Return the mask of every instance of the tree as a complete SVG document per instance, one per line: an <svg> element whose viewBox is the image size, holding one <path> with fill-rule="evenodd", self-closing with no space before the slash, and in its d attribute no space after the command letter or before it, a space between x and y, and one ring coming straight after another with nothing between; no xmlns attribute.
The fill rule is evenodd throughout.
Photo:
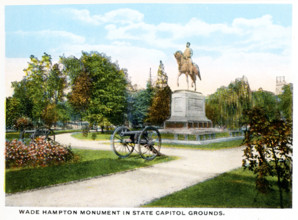
<svg viewBox="0 0 298 220"><path fill-rule="evenodd" d="M243 166L257 174L256 181L256 186L259 191L266 194L271 188L270 182L268 181L266 177L271 176L277 176L277 183L279 191L280 203L280 207L283 208L283 190L288 191L291 189L292 179L292 124L281 119L270 119L267 114L266 110L263 108L255 107L245 112L248 117L247 125L248 123L249 128L245 135L244 141L246 145L244 152L245 159L243 159Z"/></svg>
<svg viewBox="0 0 298 220"><path fill-rule="evenodd" d="M147 121L152 124L157 125L161 125L163 124L165 120L169 118L171 113L170 111L171 107L171 96L172 92L169 86L165 87L157 90L156 94L154 96L152 101L152 105L149 108Z"/></svg>
<svg viewBox="0 0 298 220"><path fill-rule="evenodd" d="M31 54L30 58L30 62L28 62L28 67L24 71L26 75L22 81L18 82L13 82L12 85L14 89L13 97L18 99L22 105L22 115L31 118L35 124L39 124L46 123L47 125L51 125L57 121L56 110L56 106L59 101L63 101L64 93L65 88L66 90L66 76L60 71L58 63L52 66L51 56L45 53L40 60Z"/></svg>
<svg viewBox="0 0 298 220"><path fill-rule="evenodd" d="M71 110L71 109L67 101L63 102L58 102L56 106L57 115L58 117L58 122L59 120L62 124L64 128L65 127L67 122L70 121L73 116Z"/></svg>
<svg viewBox="0 0 298 220"><path fill-rule="evenodd" d="M19 101L20 103L20 115L33 119L32 118L33 102L30 96L28 90L27 81L28 80L24 79L18 82L17 81L13 82L12 81L12 86L14 89L13 98Z"/></svg>
<svg viewBox="0 0 298 220"><path fill-rule="evenodd" d="M292 121L293 115L293 87L292 89L293 85L292 84L288 84L283 87L283 91L281 95L279 95L280 102L279 103L279 110L280 110L283 117L289 121Z"/></svg>
<svg viewBox="0 0 298 220"><path fill-rule="evenodd" d="M42 117L44 121L44 123L50 127L55 124L58 120L58 114L57 107L55 103L50 103L43 109L42 116Z"/></svg>
<svg viewBox="0 0 298 220"><path fill-rule="evenodd" d="M67 87L66 76L60 71L59 66L58 64L54 64L51 69L48 77L46 83L47 88L46 88L48 96L48 98L52 101L50 102L57 104L60 100L61 102L64 96L65 96L64 91L66 88Z"/></svg>
<svg viewBox="0 0 298 220"><path fill-rule="evenodd" d="M33 104L32 114L34 121L36 121L41 122L42 118L43 111L46 107L49 102L48 97L49 97L47 93L47 85L46 85L49 73L50 73L52 63L51 62L51 56L45 53L44 54L41 60L32 55L30 57L30 61L28 64L28 68L24 69L24 71L26 74L26 81L27 92Z"/></svg>
<svg viewBox="0 0 298 220"><path fill-rule="evenodd" d="M21 117L23 115L22 106L20 100L14 97L9 97L7 98L6 99L6 127L12 128L15 124L17 119Z"/></svg>
<svg viewBox="0 0 298 220"><path fill-rule="evenodd" d="M267 115L270 119L275 119L273 118L279 117L278 100L276 95L271 92L267 91L265 91L260 88L259 90L252 93L252 106L254 107L258 107L263 108Z"/></svg>
<svg viewBox="0 0 298 220"><path fill-rule="evenodd" d="M146 123L146 119L148 118L149 107L152 105L152 101L154 94L154 89L151 84L150 79L147 83L146 89L140 90L136 92L130 93L130 95L128 99L129 100L128 113L128 118L132 124L133 127L142 126Z"/></svg>
<svg viewBox="0 0 298 220"><path fill-rule="evenodd" d="M243 111L251 107L251 91L247 80L245 76L241 77L243 78L239 78L229 84L228 88L223 86L218 88L216 92L208 97L206 101L206 116L211 119L214 125L224 126L230 128L239 128L243 123L243 119L242 115Z"/></svg>
<svg viewBox="0 0 298 220"><path fill-rule="evenodd" d="M82 52L80 59L73 57L67 57L69 58L62 57L60 58L61 62L64 66L64 72L68 74L70 78L70 83L72 90L69 96L70 97L70 103L75 107L77 107L86 119L91 120L95 115L105 118L113 124L121 124L124 122L126 110L126 87L127 81L126 72L118 67L116 64L111 62L110 58L97 52ZM79 78L84 76L86 80L84 82ZM85 104L85 108L83 108Z"/></svg>
<svg viewBox="0 0 298 220"><path fill-rule="evenodd" d="M85 111L88 107L90 102L92 89L92 81L88 73L86 72L81 72L76 78L73 83L71 92L68 94L68 98L69 102L73 107L73 108L79 112L85 112Z"/></svg>

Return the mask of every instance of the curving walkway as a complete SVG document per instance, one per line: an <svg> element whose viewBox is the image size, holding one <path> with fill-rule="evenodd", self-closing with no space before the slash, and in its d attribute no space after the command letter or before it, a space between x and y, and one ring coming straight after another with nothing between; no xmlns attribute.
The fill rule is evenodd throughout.
<svg viewBox="0 0 298 220"><path fill-rule="evenodd" d="M181 159L148 167L135 170L97 178L50 187L43 189L9 195L6 196L6 206L68 207L138 207L153 200L216 176L224 172L240 167L242 163L243 147L213 151L193 150L189 149L163 148L161 150L162 154L179 156ZM57 141L64 144L71 144L72 148L104 149L102 150L111 149L110 145L103 144L99 141L92 141L78 140L74 138L69 134L63 134L56 136Z"/></svg>

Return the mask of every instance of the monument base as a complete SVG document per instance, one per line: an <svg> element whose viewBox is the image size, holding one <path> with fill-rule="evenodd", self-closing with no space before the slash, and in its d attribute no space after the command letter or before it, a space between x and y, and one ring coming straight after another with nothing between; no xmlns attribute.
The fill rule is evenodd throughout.
<svg viewBox="0 0 298 220"><path fill-rule="evenodd" d="M164 129L173 129L177 128L181 129L204 128L212 128L212 121L208 119L205 115L205 97L201 93L192 91L184 90L178 90L173 92L172 96L171 107L171 115L170 119L166 120L164 124Z"/></svg>

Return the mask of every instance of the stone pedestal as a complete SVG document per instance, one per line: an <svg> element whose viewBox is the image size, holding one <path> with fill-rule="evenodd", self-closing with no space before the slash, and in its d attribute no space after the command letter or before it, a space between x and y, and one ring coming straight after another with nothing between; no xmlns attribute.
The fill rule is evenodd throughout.
<svg viewBox="0 0 298 220"><path fill-rule="evenodd" d="M167 130L167 128L208 128L212 127L212 122L206 117L205 112L205 97L201 93L192 91L184 90L178 90L173 92L172 96L171 107L171 117L165 122L164 126Z"/></svg>

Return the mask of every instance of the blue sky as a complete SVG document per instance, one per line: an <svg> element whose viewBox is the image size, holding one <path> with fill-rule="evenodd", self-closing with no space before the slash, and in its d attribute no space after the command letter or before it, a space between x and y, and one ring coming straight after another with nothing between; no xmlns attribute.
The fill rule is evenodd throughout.
<svg viewBox="0 0 298 220"><path fill-rule="evenodd" d="M169 83L172 89L178 89L176 85L178 69L173 53L178 50L184 50L186 42L190 42L194 53L193 61L199 65L201 70L202 80L197 82L198 91L206 95L213 93L218 88L223 85L227 85L236 78L246 75L253 90L261 88L275 92L275 77L281 75L286 76L286 81L291 81L292 21L292 5L287 4L160 4L105 4L83 5L19 5L5 6L5 33L6 47L5 54L7 62L7 83L20 78L30 55L40 56L45 52L51 55L56 63L60 55L80 57L81 51L95 51L102 52L111 57L113 62L117 62L121 68L126 68L132 81L142 88L148 78L150 67L154 79L160 60L162 60L169 78ZM185 88L185 79L183 75L180 79L182 85L179 89Z"/></svg>

